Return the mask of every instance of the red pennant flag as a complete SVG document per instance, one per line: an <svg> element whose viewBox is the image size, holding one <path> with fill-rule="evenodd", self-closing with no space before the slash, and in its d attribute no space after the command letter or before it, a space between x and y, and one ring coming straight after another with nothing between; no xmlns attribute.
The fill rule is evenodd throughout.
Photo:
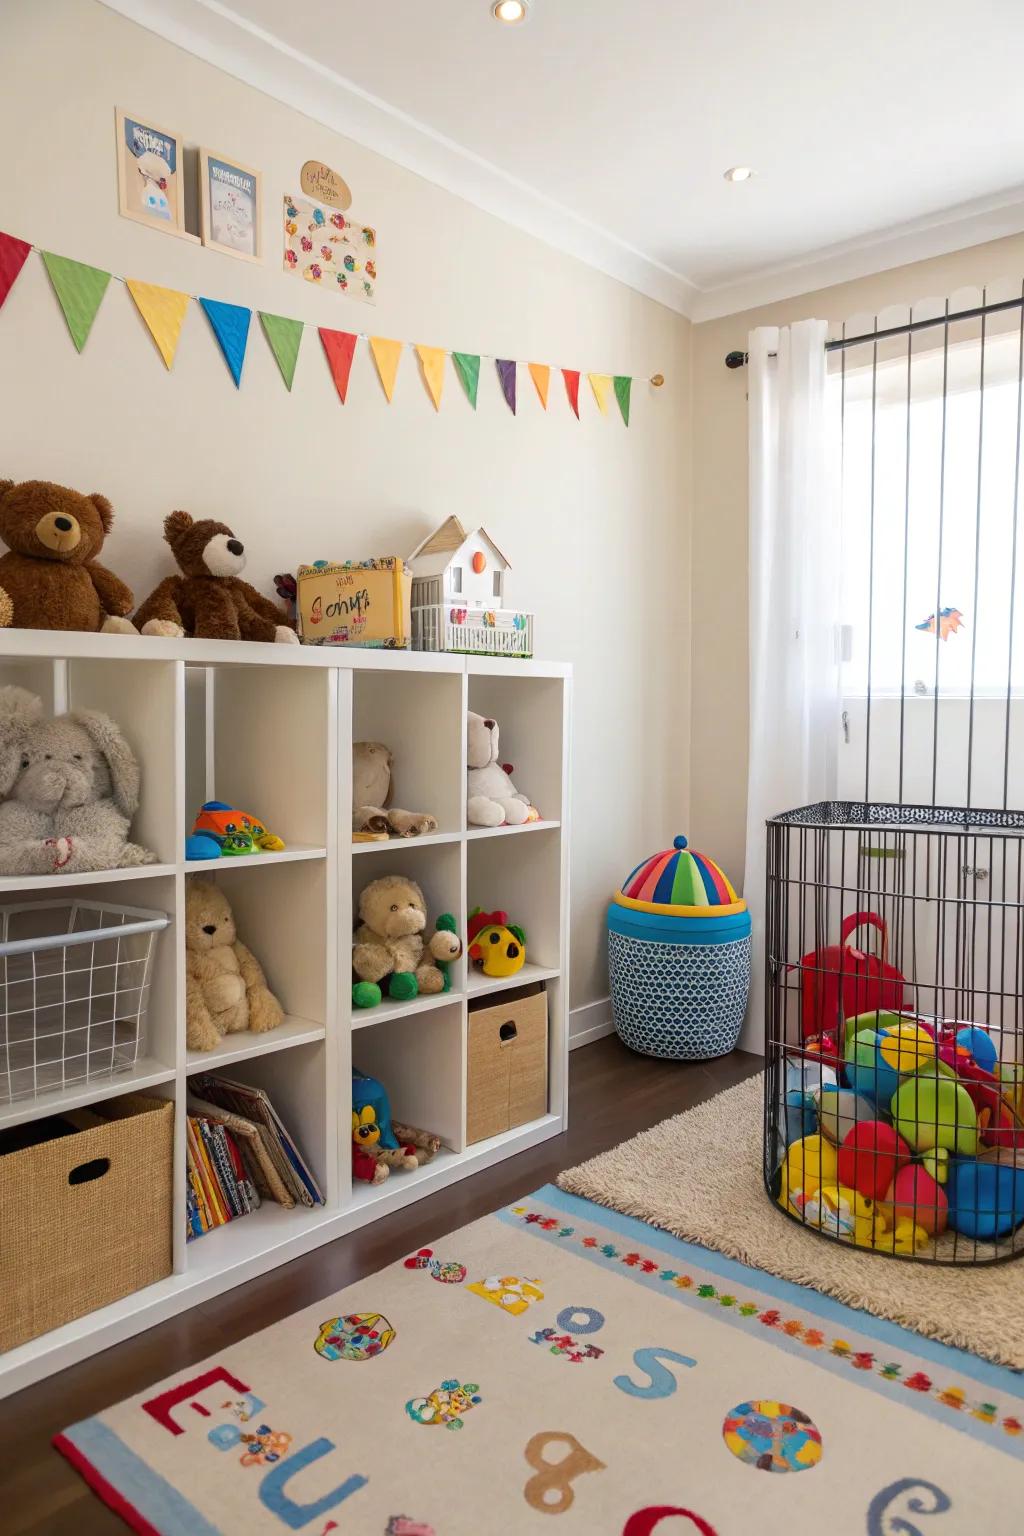
<svg viewBox="0 0 1024 1536"><path fill-rule="evenodd" d="M0 231L0 306L1 308L15 282L32 247L29 243Z"/></svg>
<svg viewBox="0 0 1024 1536"><path fill-rule="evenodd" d="M579 420L579 402L580 370L566 369L562 370L569 402L575 415Z"/></svg>
<svg viewBox="0 0 1024 1536"><path fill-rule="evenodd" d="M336 331L326 328L319 328L319 333L332 376L341 402L345 404L350 373L357 339L356 334Z"/></svg>

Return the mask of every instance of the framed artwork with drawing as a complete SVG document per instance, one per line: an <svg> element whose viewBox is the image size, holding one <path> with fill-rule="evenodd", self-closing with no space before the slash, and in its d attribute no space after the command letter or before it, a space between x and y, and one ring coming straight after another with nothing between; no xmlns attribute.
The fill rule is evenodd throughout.
<svg viewBox="0 0 1024 1536"><path fill-rule="evenodd" d="M182 158L183 140L177 133L159 127L147 118L133 116L117 107L115 117L119 210L121 215L165 232L192 238L185 227Z"/></svg>
<svg viewBox="0 0 1024 1536"><path fill-rule="evenodd" d="M202 216L202 239L205 246L239 258L255 262L262 262L262 178L260 172L237 161L202 148L200 152L200 181Z"/></svg>

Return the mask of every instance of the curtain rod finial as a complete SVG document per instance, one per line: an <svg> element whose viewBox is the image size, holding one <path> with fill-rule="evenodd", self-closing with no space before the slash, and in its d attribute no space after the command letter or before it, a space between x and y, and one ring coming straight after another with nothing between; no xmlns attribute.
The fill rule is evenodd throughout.
<svg viewBox="0 0 1024 1536"><path fill-rule="evenodd" d="M748 353L741 351L731 351L726 355L725 362L725 366L731 370L735 370L744 367L748 360Z"/></svg>
<svg viewBox="0 0 1024 1536"><path fill-rule="evenodd" d="M664 375L660 373L656 373L651 377L649 382L653 387L658 388L663 387L665 380Z"/></svg>

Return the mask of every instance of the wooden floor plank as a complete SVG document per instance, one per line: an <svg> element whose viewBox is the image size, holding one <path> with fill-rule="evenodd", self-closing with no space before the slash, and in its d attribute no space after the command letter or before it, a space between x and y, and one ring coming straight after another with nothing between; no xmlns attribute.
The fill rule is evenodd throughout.
<svg viewBox="0 0 1024 1536"><path fill-rule="evenodd" d="M612 1035L570 1055L570 1128L566 1133L310 1253L87 1360L1 1403L5 1469L0 1526L6 1536L121 1536L126 1526L100 1504L50 1444L53 1434L243 1338L555 1178L557 1173L761 1070L761 1059L741 1052L711 1062L690 1064L659 1061L632 1054Z"/></svg>

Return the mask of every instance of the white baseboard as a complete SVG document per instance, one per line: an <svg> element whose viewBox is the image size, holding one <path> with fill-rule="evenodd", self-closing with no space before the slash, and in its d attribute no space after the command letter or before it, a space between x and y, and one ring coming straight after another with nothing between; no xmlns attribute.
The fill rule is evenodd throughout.
<svg viewBox="0 0 1024 1536"><path fill-rule="evenodd" d="M569 1017L569 1051L586 1045L613 1032L614 1028L611 1009L611 997L571 1010Z"/></svg>

